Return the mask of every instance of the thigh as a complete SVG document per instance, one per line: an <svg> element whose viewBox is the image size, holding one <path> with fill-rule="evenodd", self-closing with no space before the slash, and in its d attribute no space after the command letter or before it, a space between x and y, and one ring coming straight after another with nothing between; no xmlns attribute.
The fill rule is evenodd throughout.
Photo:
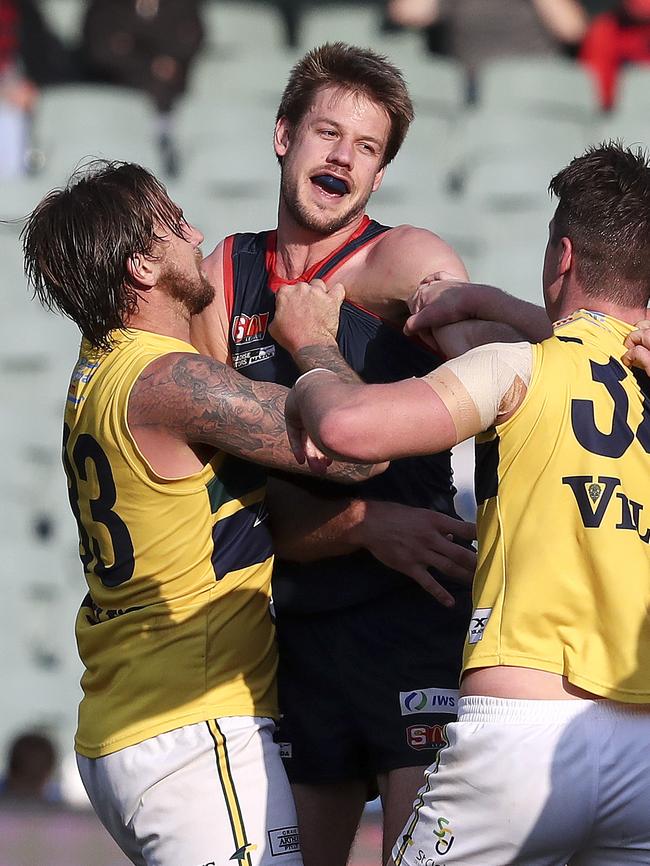
<svg viewBox="0 0 650 866"><path fill-rule="evenodd" d="M292 785L297 811L302 853L305 866L346 866L366 800L366 784L361 781L347 781L319 785L297 784Z"/></svg>
<svg viewBox="0 0 650 866"><path fill-rule="evenodd" d="M328 786L336 782L365 781L369 775L368 763L360 732L352 713L344 685L349 659L339 652L342 612L334 611L322 614L302 617L284 616L278 618L277 629L279 652L278 686L281 717L276 735L286 770L292 784Z"/></svg>
<svg viewBox="0 0 650 866"><path fill-rule="evenodd" d="M382 863L386 863L394 844L412 811L415 798L424 780L424 767L417 766L396 769L379 776L379 782L383 811Z"/></svg>
<svg viewBox="0 0 650 866"><path fill-rule="evenodd" d="M230 862L251 866L301 866L295 808L273 735L272 720L246 717L229 717L193 725L167 733L96 761L99 793L91 798L102 820L132 861L150 866L208 866ZM134 847L140 859L132 858Z"/></svg>
<svg viewBox="0 0 650 866"><path fill-rule="evenodd" d="M564 866L584 835L584 823L578 819L570 801L552 797L556 781L556 746L562 735L562 726L459 722L448 724L445 732L449 743L440 751L435 763L425 771L423 787L419 791L411 817L397 839L393 852L395 866L465 866ZM584 761L589 749L573 749L569 758L571 798L579 809L592 798L592 780Z"/></svg>
<svg viewBox="0 0 650 866"><path fill-rule="evenodd" d="M590 734L595 746L595 759L598 763L600 776L598 809L594 816L593 830L587 843L571 862L571 866L624 866L650 863L650 756L648 746L650 739L650 714L647 710L608 705L603 701L594 711Z"/></svg>

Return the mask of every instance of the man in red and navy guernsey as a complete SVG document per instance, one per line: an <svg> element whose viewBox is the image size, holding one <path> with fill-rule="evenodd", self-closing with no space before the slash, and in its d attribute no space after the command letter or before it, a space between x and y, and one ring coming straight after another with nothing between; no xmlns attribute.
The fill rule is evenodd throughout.
<svg viewBox="0 0 650 866"><path fill-rule="evenodd" d="M408 815L427 766L443 741L443 725L455 718L462 649L470 614L470 586L476 559L470 546L476 527L458 519L455 511L450 454L395 461L384 475L347 490L324 480L269 479L269 507L277 556L273 585L280 656L279 682L282 717L277 736L295 796L305 866L345 866L368 792L380 790L384 809L384 861ZM299 374L292 359L270 336L278 287L315 280L346 287L337 340L342 354L363 381L377 384L425 374L442 362L427 347L404 336L401 328L418 285L435 271L464 280L467 271L451 247L430 231L405 225L390 229L365 216L366 201L381 183L385 167L397 153L414 114L401 72L371 51L336 43L312 50L293 69L279 108L274 142L282 173L277 231L228 236L205 261L205 269L217 289L215 302L202 314L192 337L196 345L250 378L292 385ZM338 354L318 346L303 349L301 363L335 369ZM531 334L523 311L514 303L508 323L532 340L547 334ZM493 323L485 323L480 335L480 343L495 339Z"/></svg>

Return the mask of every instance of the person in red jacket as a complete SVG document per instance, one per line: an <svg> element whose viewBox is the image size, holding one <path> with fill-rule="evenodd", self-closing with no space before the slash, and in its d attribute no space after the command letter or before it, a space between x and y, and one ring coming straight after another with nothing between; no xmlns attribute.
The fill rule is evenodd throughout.
<svg viewBox="0 0 650 866"><path fill-rule="evenodd" d="M650 0L620 0L617 9L595 17L586 35L580 53L580 59L592 72L596 80L600 102L603 109L611 109L615 103L619 74L624 65L630 63L650 63Z"/></svg>

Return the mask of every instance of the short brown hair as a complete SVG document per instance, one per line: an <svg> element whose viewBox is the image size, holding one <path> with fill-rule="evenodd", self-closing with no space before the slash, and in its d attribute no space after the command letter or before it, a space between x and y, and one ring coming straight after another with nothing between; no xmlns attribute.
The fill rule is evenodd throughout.
<svg viewBox="0 0 650 866"><path fill-rule="evenodd" d="M124 329L126 320L138 309L138 295L129 275L127 264L132 256L139 253L153 258L153 247L163 239L158 233L162 227L183 238L184 223L182 211L170 199L163 185L147 170L137 164L96 160L74 174L65 189L54 190L43 199L28 218L22 234L26 276L44 307L61 311L76 323L84 336L95 348L110 348L110 331Z"/></svg>
<svg viewBox="0 0 650 866"><path fill-rule="evenodd" d="M385 109L390 119L390 133L382 164L386 165L394 158L401 146L414 116L414 110L403 75L386 57L371 50L336 42L317 47L308 52L292 69L277 112L277 118L286 117L293 127L298 126L310 107L318 90L327 86L337 86L348 90L361 92Z"/></svg>
<svg viewBox="0 0 650 866"><path fill-rule="evenodd" d="M642 148L626 148L620 141L610 141L589 148L552 179L548 190L559 199L553 222L552 241L556 243L564 236L570 239L576 254L576 274L586 295L626 306L645 306L650 298L650 171L648 153Z"/></svg>

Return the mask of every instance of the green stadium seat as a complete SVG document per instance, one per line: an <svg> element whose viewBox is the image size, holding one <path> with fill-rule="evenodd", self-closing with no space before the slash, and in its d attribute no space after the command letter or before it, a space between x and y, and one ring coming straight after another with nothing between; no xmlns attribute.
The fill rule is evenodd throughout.
<svg viewBox="0 0 650 866"><path fill-rule="evenodd" d="M40 99L34 125L34 146L43 152L48 176L60 183L64 182L78 163L97 157L138 162L157 171L159 159L155 138L155 115L152 105L145 95L128 89L104 85L74 85L70 84L44 88Z"/></svg>
<svg viewBox="0 0 650 866"><path fill-rule="evenodd" d="M582 66L567 59L548 57L513 57L490 60L480 70L478 76L478 94L481 105L486 109L516 112L544 114L559 117L579 118L586 122L598 113L597 95L591 76Z"/></svg>
<svg viewBox="0 0 650 866"><path fill-rule="evenodd" d="M275 50L281 50L284 43L284 27L280 13L274 3L252 2L241 0L215 0L215 2L203 2L202 13L209 48L227 57L241 57L247 54L255 55L261 52L267 56Z"/></svg>

